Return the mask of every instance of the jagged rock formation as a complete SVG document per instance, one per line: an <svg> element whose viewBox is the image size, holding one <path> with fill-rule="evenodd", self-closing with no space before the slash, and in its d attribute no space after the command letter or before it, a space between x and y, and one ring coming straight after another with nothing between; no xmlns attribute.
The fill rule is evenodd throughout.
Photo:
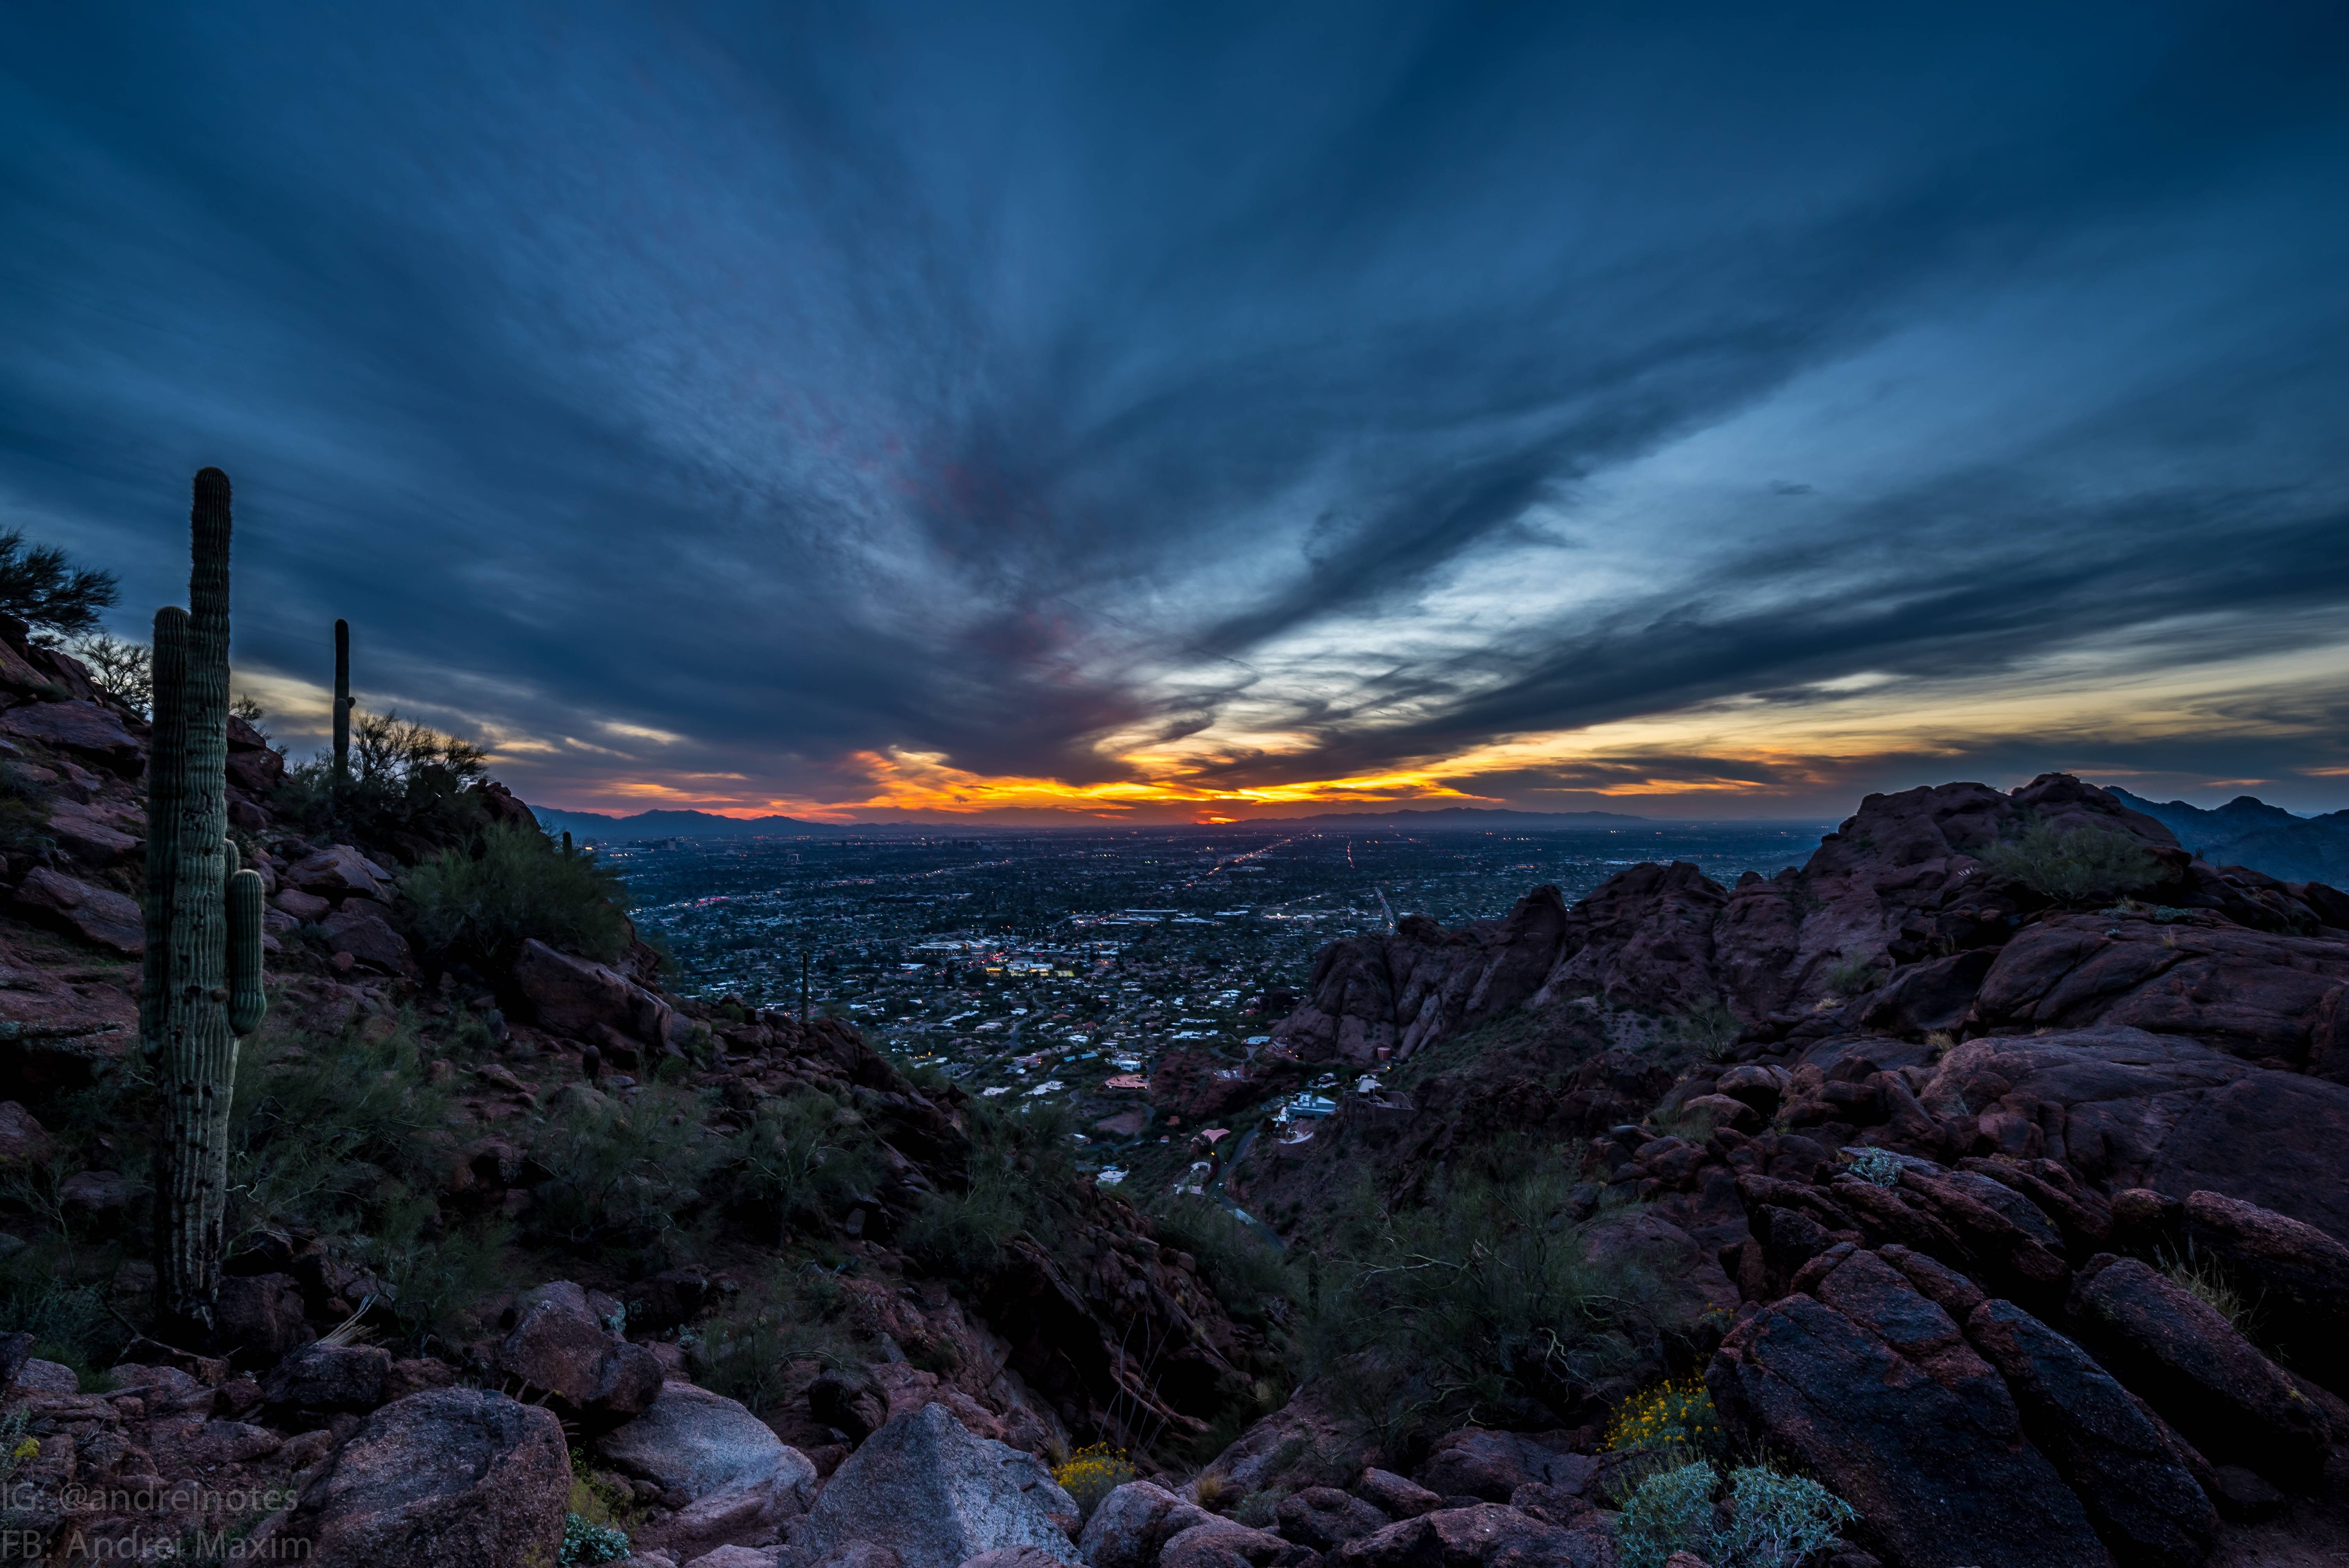
<svg viewBox="0 0 2349 1568"><path fill-rule="evenodd" d="M2189 855L2161 824L2068 775L2050 775L2010 794L1969 783L1873 796L1800 867L1723 888L1685 864L1631 867L1569 910L1553 888L1536 888L1505 919L1449 932L1408 916L1392 934L1349 937L1322 953L1303 1005L1275 1029L1275 1040L1304 1062L1406 1060L1424 1047L1517 1008L1551 1009L1580 1000L1671 1015L1720 1006L1755 1040L1814 1039L1857 1030L1901 1034L2113 1021L2194 1037L2244 1057L2348 1078L2333 1022L2349 965L2349 896L2320 884L2287 883L2240 867L2219 869ZM2066 911L1977 858L2032 820L2059 833L2089 826L2127 837L2160 869L2138 913L2120 918Z"/></svg>

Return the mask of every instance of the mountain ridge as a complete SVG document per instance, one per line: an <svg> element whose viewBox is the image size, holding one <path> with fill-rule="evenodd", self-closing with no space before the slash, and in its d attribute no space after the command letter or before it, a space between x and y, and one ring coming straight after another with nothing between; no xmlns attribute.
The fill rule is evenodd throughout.
<svg viewBox="0 0 2349 1568"><path fill-rule="evenodd" d="M880 833L965 833L976 835L1064 830L1100 831L1094 823L1071 823L1065 828L986 822L878 822L831 823L776 815L742 819L693 810L657 809L625 816L533 806L533 810L545 830L605 838L838 836ZM1402 826L1426 830L1485 830L1511 826L1549 829L1650 827L1707 820L1602 811L1540 812L1498 808L1446 807L1319 813L1305 817L1242 819L1229 823L1126 824L1135 830L1154 832L1224 827L1262 828Z"/></svg>
<svg viewBox="0 0 2349 1568"><path fill-rule="evenodd" d="M2286 882L2322 882L2337 886L2349 878L2349 810L2303 818L2245 794L2217 809L2199 808L2179 799L2157 803L2115 787L2108 791L2124 803L2168 827L2183 846L2212 862L2247 866Z"/></svg>

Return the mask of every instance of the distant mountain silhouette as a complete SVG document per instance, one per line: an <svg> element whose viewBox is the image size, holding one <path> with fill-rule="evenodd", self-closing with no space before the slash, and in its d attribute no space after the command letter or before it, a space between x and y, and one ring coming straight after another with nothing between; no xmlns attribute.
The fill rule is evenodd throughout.
<svg viewBox="0 0 2349 1568"><path fill-rule="evenodd" d="M2158 803L2116 788L2108 791L2127 805L2162 822L2176 834L2180 843L2214 864L2241 865L2288 882L2320 882L2338 887L2349 883L2349 810L2304 819L2250 796L2240 796L2217 810L2201 809L2182 801Z"/></svg>
<svg viewBox="0 0 2349 1568"><path fill-rule="evenodd" d="M870 824L855 828L778 816L741 819L688 810L656 810L618 817L596 813L532 808L543 827L552 832L571 831L574 836L606 841L620 841L685 837L727 838L730 837L864 834L880 830Z"/></svg>
<svg viewBox="0 0 2349 1568"><path fill-rule="evenodd" d="M1596 811L1547 813L1500 809L1454 807L1433 809L1404 809L1324 813L1300 817L1256 819L1248 825L1276 827L1304 825L1330 825L1350 827L1393 825L1423 830L1463 829L1486 830L1508 826L1554 828L1591 827L1601 828L1650 824L1662 820L1631 814Z"/></svg>

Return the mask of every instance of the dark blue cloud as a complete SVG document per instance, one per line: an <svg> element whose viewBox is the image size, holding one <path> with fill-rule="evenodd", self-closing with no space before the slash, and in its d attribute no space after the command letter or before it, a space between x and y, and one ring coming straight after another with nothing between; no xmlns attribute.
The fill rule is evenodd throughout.
<svg viewBox="0 0 2349 1568"><path fill-rule="evenodd" d="M2304 638L2349 592L2338 527L2349 489L2337 413L2349 391L2349 40L2337 5L1984 8L1437 6L270 7L19 7L0 25L0 514L125 573L125 631L178 594L186 476L216 461L239 485L238 658L247 671L318 679L336 615L357 626L364 692L502 738L524 791L585 805L608 780L669 778L688 793L855 798L857 752L919 752L976 773L1112 778L1103 736L1212 740L1225 778L1368 773L1519 736L1874 671L2009 681L2023 663L2083 641L2151 636L2180 664L2282 626Z"/></svg>

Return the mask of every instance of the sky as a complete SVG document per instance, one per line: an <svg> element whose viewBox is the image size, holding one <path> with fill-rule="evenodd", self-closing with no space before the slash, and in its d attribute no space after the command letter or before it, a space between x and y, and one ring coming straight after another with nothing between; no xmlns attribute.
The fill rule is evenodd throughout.
<svg viewBox="0 0 2349 1568"><path fill-rule="evenodd" d="M351 621L357 698L481 740L524 799L579 810L678 807L843 820L1192 821L1410 804L1737 819L1842 815L1865 793L1970 778L2010 788L2048 769L2208 805L2247 792L2302 812L2349 808L2349 11L2336 4L1982 5L1038 5L84 4L0 12L0 522L121 574L120 636L183 596L189 477L213 463L236 485L234 665L297 760L320 744L336 617Z"/></svg>

